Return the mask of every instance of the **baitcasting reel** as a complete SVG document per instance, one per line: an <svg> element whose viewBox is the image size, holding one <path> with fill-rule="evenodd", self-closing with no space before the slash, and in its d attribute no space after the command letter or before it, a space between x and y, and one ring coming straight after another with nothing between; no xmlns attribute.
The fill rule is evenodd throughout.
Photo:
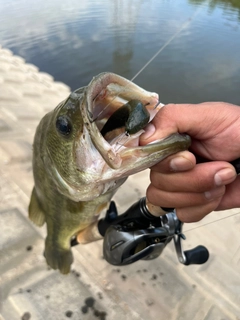
<svg viewBox="0 0 240 320"><path fill-rule="evenodd" d="M177 255L179 262L185 265L196 264L203 264L209 259L209 251L202 245L187 251L183 251L181 241L186 238L182 232L183 223L177 218L174 209L169 209L163 208L165 214L159 217L157 217L151 214L146 203L146 198L144 197L130 207L124 214L118 215L116 204L112 201L104 218L99 220L98 227L100 234L104 237L103 246L103 255L107 262L113 265L128 265L141 259L148 260L154 259L161 255L163 250L173 238Z"/></svg>
<svg viewBox="0 0 240 320"><path fill-rule="evenodd" d="M209 253L206 247L200 245L190 250L183 251L181 240L186 238L182 232L183 223L177 217L175 210L172 208L162 208L158 207L162 212L161 216L157 217L151 213L146 202L146 198L144 197L130 207L124 214L118 215L115 203L112 201L104 218L99 220L98 227L100 234L104 237L103 246L103 254L106 261L113 265L127 265L142 259L148 260L157 258L169 242L173 239L177 255L179 262L185 265L196 264L203 264L209 259ZM240 158L230 162L234 167L237 174L240 174ZM207 160L198 158L198 162L204 162Z"/></svg>

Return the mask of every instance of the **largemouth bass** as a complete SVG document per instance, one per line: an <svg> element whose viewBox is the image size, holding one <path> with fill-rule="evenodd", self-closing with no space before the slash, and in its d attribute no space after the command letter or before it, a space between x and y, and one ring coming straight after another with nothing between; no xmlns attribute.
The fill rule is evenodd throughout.
<svg viewBox="0 0 240 320"><path fill-rule="evenodd" d="M142 127L147 123L142 124L138 118L138 112L133 108L130 112L132 116L132 121L137 123L126 136L124 123L113 125L122 111L116 112L130 101L139 101L145 106L149 114L149 122L154 117L158 110L156 106L159 101L158 95L145 90L126 79L111 73L103 73L93 78L89 85L75 91L52 111L45 115L36 129L33 148L33 170L35 185L33 189L29 209L29 218L40 227L46 222L47 230L44 255L48 265L64 274L68 273L73 259L70 244L72 238L76 236L78 243L86 243L102 238L97 231L97 221L101 213L105 212L113 195L129 175L136 173L153 165L172 154L188 148L190 144L190 138L185 135L176 134L145 146L139 146L139 137L143 131Z"/></svg>

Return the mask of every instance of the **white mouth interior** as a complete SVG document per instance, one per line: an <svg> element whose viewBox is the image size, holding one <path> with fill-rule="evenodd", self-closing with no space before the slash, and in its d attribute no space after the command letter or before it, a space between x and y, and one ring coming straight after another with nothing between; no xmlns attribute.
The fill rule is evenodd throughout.
<svg viewBox="0 0 240 320"><path fill-rule="evenodd" d="M111 83L106 86L106 87L101 89L94 97L92 103L92 117L97 127L100 132L107 121L115 111L121 107L129 101L129 99L126 99L122 96L112 94L113 90L112 89L113 84ZM144 127L139 129L137 133L130 135L126 132L124 125L111 131L104 135L104 139L117 151L127 147L135 147L139 146L139 138L142 133L144 133ZM155 108L157 99L154 103L150 103L146 107L150 114L150 122L152 119L158 111L159 107ZM147 101L144 102L139 99L143 104Z"/></svg>

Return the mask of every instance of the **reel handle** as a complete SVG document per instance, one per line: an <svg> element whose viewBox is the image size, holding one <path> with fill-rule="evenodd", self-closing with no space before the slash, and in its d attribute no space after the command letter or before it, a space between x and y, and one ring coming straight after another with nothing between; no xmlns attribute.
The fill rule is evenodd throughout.
<svg viewBox="0 0 240 320"><path fill-rule="evenodd" d="M203 264L208 260L209 256L209 252L206 247L200 245L192 249L184 251L184 254L186 259L184 263L184 265L199 264Z"/></svg>

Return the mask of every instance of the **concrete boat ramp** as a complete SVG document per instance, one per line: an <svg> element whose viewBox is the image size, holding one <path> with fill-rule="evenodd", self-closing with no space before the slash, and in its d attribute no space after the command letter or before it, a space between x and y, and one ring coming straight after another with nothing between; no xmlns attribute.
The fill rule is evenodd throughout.
<svg viewBox="0 0 240 320"><path fill-rule="evenodd" d="M33 182L31 167L31 146L36 126L43 115L54 107L69 94L70 90L65 84L57 82L48 74L40 72L36 66L26 63L21 57L15 56L9 50L0 48L0 227L0 319L9 320L95 320L135 320L139 319L158 320L162 319L193 320L240 320L240 215L235 215L240 209L213 213L202 221L196 224L185 225L187 240L184 244L186 249L202 244L210 250L210 259L206 264L199 266L194 265L186 267L178 263L172 242L168 246L160 258L150 261L140 261L129 266L115 267L108 264L102 257L102 241L83 246L79 245L73 248L74 260L71 273L66 276L48 268L42 254L44 245L45 227L37 228L28 220L27 209ZM148 183L148 172L143 172L130 178L119 191L115 197L120 214L143 195ZM223 219L215 223L208 223L219 219ZM191 231L186 231L204 225Z"/></svg>

